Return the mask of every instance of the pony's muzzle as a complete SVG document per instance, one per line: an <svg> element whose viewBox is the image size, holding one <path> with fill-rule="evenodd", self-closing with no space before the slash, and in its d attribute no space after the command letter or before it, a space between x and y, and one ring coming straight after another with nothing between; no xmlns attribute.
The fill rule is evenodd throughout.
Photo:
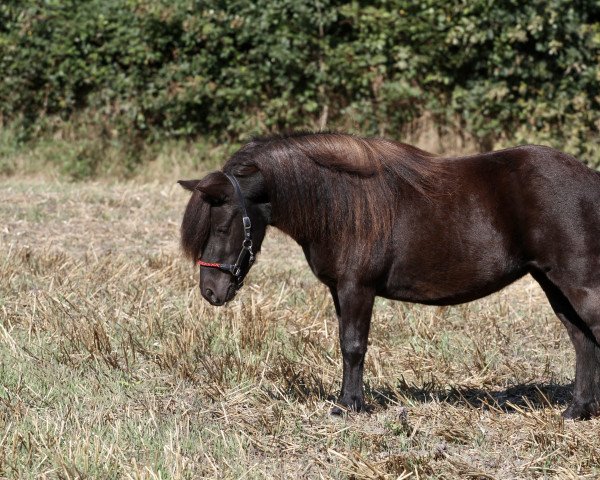
<svg viewBox="0 0 600 480"><path fill-rule="evenodd" d="M221 306L233 299L236 293L236 289L234 284L230 284L224 294L219 293L209 287L201 289L201 294L211 305L216 306Z"/></svg>
<svg viewBox="0 0 600 480"><path fill-rule="evenodd" d="M222 299L210 288L206 288L202 293L203 297L207 300L213 305L216 306L220 306L224 304L225 303L224 299Z"/></svg>

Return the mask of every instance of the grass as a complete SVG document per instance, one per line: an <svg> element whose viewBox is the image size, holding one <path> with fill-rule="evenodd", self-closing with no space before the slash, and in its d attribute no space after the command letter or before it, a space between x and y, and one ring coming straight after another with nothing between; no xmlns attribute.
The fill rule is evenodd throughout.
<svg viewBox="0 0 600 480"><path fill-rule="evenodd" d="M196 270L181 258L178 248L178 223L188 196L171 179L160 183L65 182L14 177L1 181L0 230L0 476L4 478L108 478L157 479L210 478L498 478L597 478L600 474L600 421L564 422L559 415L571 396L574 354L564 329L553 315L539 287L527 278L495 295L467 305L439 308L377 300L366 367L367 396L374 412L338 418L327 413L340 386L341 364L334 311L326 289L310 274L298 246L275 230L270 231L260 256L237 299L225 308L212 308L199 296Z"/></svg>
<svg viewBox="0 0 600 480"><path fill-rule="evenodd" d="M94 130L99 128L97 124L89 125L73 121L55 129L55 135L43 131L37 132L27 141L23 140L16 127L10 125L0 128L0 177L21 176L26 175L35 176L42 172L45 178L69 180L82 180L96 178L124 178L148 181L164 178L165 174L177 177L185 172L192 172L205 169L215 169L219 167L222 159L239 148L239 144L231 143L219 143L209 138L201 138L194 141L176 140L165 140L153 142L144 142L139 139L106 135Z"/></svg>

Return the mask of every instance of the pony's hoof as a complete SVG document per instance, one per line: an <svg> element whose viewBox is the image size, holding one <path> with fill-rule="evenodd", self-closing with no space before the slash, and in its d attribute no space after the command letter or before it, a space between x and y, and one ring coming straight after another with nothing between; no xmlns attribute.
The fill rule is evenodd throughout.
<svg viewBox="0 0 600 480"><path fill-rule="evenodd" d="M351 412L357 413L358 412L369 413L371 409L364 401L364 399L360 398L356 398L354 397L349 400L338 399L337 404L330 411L331 415L342 416L347 414Z"/></svg>
<svg viewBox="0 0 600 480"><path fill-rule="evenodd" d="M338 406L334 406L330 411L330 415L335 416L344 416L347 412L347 410L343 409Z"/></svg>
<svg viewBox="0 0 600 480"><path fill-rule="evenodd" d="M599 412L599 406L595 402L585 403L577 403L573 402L562 414L562 417L567 420L588 420L595 416L597 416Z"/></svg>

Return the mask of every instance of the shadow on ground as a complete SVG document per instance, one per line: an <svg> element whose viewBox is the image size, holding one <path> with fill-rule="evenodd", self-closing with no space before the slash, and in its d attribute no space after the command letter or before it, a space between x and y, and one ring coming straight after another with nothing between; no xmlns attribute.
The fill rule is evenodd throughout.
<svg viewBox="0 0 600 480"><path fill-rule="evenodd" d="M511 386L503 390L455 386L445 388L441 388L433 383L421 386L411 385L402 380L394 389L387 386L369 389L368 393L375 403L384 409L391 405L404 404L408 401L412 403L422 403L437 402L479 409L491 409L498 410L508 413L521 411L545 409L549 407L566 406L572 399L573 383L564 385L552 383L528 383Z"/></svg>
<svg viewBox="0 0 600 480"><path fill-rule="evenodd" d="M567 406L572 398L573 383L565 384L534 382L514 385L504 389L465 387L459 385L449 386L441 385L434 380L420 385L411 384L402 379L395 385L386 384L380 385L367 385L365 389L368 411L379 409L386 409L391 406L405 406L411 404L423 404L433 402L444 403L466 408L495 410L509 413ZM317 374L305 375L290 371L281 372L286 384L284 391L286 395L302 402L317 401L328 401L335 404L337 393L334 385L325 385ZM280 393L268 391L268 395L274 398L279 397Z"/></svg>

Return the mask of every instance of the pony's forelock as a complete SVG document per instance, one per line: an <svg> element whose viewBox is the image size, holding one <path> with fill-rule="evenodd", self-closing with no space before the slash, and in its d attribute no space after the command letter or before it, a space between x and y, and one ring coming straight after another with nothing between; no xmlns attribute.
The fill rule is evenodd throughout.
<svg viewBox="0 0 600 480"><path fill-rule="evenodd" d="M196 190L192 194L185 211L181 226L181 247L183 252L190 260L195 261L201 258L202 251L208 239L210 231L210 210L211 206L202 192Z"/></svg>

